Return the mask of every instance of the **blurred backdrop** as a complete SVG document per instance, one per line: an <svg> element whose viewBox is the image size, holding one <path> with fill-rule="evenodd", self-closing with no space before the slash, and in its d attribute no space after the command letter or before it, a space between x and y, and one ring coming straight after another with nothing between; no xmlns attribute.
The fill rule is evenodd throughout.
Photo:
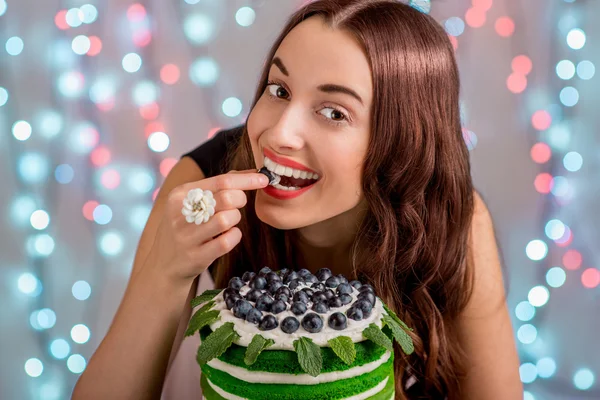
<svg viewBox="0 0 600 400"><path fill-rule="evenodd" d="M0 0L0 232L0 399L66 399L109 326L124 291L139 238L158 188L180 155L209 139L217 130L244 122L265 54L289 14L304 2L299 0L79 0ZM526 400L600 398L600 354L597 337L600 326L598 313L600 238L598 165L600 161L599 80L594 67L600 64L600 0L411 0L410 4L435 17L445 28L456 49L461 72L464 137L471 151L474 182L491 209L506 270L508 301L521 358L520 372Z"/></svg>

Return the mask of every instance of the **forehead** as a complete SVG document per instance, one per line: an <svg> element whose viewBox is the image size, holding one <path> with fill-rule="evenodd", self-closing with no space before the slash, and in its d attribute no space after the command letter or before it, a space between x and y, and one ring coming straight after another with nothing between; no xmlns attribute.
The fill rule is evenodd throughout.
<svg viewBox="0 0 600 400"><path fill-rule="evenodd" d="M316 86L326 83L338 84L351 87L369 104L371 99L372 87L371 71L368 60L362 48L358 42L349 32L329 27L319 15L307 19L295 27L284 39L276 52L275 56L281 58L290 75L289 79L296 85L305 85Z"/></svg>

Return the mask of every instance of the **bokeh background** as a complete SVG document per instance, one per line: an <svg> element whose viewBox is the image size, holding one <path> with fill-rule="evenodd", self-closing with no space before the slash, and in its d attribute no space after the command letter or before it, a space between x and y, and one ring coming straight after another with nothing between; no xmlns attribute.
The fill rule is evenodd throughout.
<svg viewBox="0 0 600 400"><path fill-rule="evenodd" d="M106 332L124 291L138 241L158 188L180 155L209 139L220 128L232 127L244 121L266 52L289 14L301 5L301 0L59 0L0 0L0 237L0 399L65 399ZM600 0L405 0L441 22L454 44L461 72L464 137L471 151L474 181L492 212L505 267L509 306L520 353L525 400L600 398L600 361L598 301L600 277L599 204L600 181L595 173L600 162L600 86L594 65L600 65Z"/></svg>

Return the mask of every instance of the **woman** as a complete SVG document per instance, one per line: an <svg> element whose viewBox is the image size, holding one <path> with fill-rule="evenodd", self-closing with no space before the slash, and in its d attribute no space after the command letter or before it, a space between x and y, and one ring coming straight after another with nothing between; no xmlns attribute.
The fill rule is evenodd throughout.
<svg viewBox="0 0 600 400"><path fill-rule="evenodd" d="M396 398L515 399L522 397L515 346L506 306L499 261L490 216L472 186L468 152L462 138L459 110L459 77L452 47L443 29L429 16L396 1L324 0L310 3L293 15L270 51L246 125L219 135L180 160L164 183L139 244L129 285L111 328L75 388L73 399L158 398L168 369L180 345L190 315L189 300L197 293L197 276L209 267L217 287L224 287L231 277L266 266L316 270L322 267L371 283L379 294L414 331L415 354L396 358ZM312 170L319 178L295 197L267 186L266 177L255 170L265 165L265 156L279 164ZM216 201L215 214L202 225L188 224L181 214L182 201L193 188L212 190Z"/></svg>

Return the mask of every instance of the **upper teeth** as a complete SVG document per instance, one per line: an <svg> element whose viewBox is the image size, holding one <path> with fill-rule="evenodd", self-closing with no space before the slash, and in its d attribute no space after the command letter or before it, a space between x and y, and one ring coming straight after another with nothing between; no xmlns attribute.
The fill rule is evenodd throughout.
<svg viewBox="0 0 600 400"><path fill-rule="evenodd" d="M304 179L318 179L319 177L316 173L305 171L300 170L285 166L280 165L276 163L267 157L264 157L264 166L269 170L277 175L297 178Z"/></svg>

